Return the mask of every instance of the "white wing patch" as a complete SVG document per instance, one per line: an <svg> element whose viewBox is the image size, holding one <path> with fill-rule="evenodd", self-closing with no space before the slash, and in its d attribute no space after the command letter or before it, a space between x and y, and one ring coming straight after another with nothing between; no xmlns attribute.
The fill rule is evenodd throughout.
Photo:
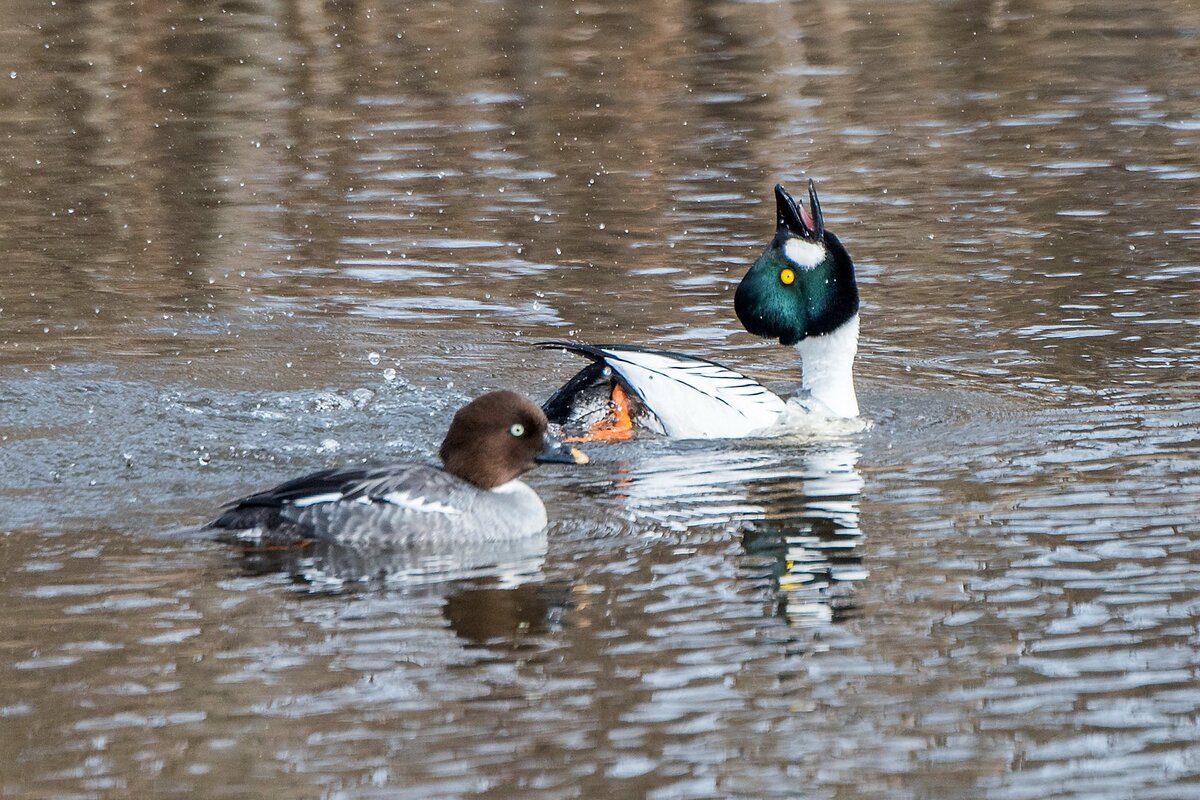
<svg viewBox="0 0 1200 800"><path fill-rule="evenodd" d="M291 502L294 507L301 508L328 502L335 502L343 498L344 494L339 491L299 498Z"/></svg>
<svg viewBox="0 0 1200 800"><path fill-rule="evenodd" d="M783 248L785 256L798 267L804 270L811 270L821 263L826 258L826 251L823 247L796 237L786 239Z"/></svg>
<svg viewBox="0 0 1200 800"><path fill-rule="evenodd" d="M605 357L606 364L620 375L661 423L667 435L676 438L734 438L746 436L772 425L786 408L784 401L753 380L720 365L679 355L623 349L597 348Z"/></svg>
<svg viewBox="0 0 1200 800"><path fill-rule="evenodd" d="M373 499L380 500L387 503L419 512L452 515L461 514L460 510L453 507L436 501L432 501L408 491L393 491Z"/></svg>
<svg viewBox="0 0 1200 800"><path fill-rule="evenodd" d="M408 491L394 491L378 496L371 496L365 493L357 496L351 501L367 506L375 502L384 502L414 511L425 513L435 513L447 515L460 514L460 510L440 502L432 501ZM290 503L297 508L304 508L324 503L343 501L347 495L340 491L314 495L298 499Z"/></svg>

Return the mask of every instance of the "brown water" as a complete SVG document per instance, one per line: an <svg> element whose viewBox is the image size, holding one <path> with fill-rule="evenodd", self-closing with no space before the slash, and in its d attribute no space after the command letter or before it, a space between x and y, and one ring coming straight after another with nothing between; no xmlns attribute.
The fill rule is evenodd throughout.
<svg viewBox="0 0 1200 800"><path fill-rule="evenodd" d="M549 798L1200 798L1200 9L1195 3L986 2L606 3L49 3L7 2L0 27L0 603L0 797ZM798 382L794 353L746 335L732 315L732 288L772 231L771 184L802 185L818 179L827 221L857 260L864 304L858 383L870 431L828 440L708 444L647 442L595 449L590 469L544 469L532 477L553 517L546 539L503 562L364 563L332 553L244 561L222 547L159 535L207 519L224 499L304 471L363 457L426 458L452 411L467 398L502 385L544 399L579 363L526 345L542 337L650 343L720 360L786 389Z"/></svg>

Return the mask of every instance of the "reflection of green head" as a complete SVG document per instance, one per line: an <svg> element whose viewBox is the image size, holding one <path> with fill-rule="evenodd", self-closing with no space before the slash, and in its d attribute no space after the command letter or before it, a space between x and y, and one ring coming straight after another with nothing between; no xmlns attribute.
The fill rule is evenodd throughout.
<svg viewBox="0 0 1200 800"><path fill-rule="evenodd" d="M768 338L778 338L781 344L792 346L807 337L828 334L852 318L858 311L858 294L852 261L836 236L824 229L823 217L814 183L809 180L811 215L778 184L775 188L777 207L777 228L774 238L743 278L735 294L735 313L748 332Z"/></svg>

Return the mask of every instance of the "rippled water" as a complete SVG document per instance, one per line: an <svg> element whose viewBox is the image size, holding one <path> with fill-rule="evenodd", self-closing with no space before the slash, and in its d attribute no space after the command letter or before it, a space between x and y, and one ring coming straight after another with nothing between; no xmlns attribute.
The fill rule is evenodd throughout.
<svg viewBox="0 0 1200 800"><path fill-rule="evenodd" d="M1200 191L1200 10L1193 4L822 2L791 5L719 1L689 4L227 4L9 3L0 30L0 475L0 796L139 797L1163 798L1200 797ZM732 288L772 231L771 184L818 179L827 221L856 259L864 302L858 381L869 430L845 435L711 444L647 441L593 449L590 468L544 468L532 477L553 518L546 535L521 552L465 554L452 562L337 551L247 554L173 535L245 491L326 465L364 458L424 459L435 450L450 413L467 398L503 385L543 399L580 365L568 355L527 346L543 337L649 343L720 360L786 390L798 381L794 353L744 334L732 313Z"/></svg>

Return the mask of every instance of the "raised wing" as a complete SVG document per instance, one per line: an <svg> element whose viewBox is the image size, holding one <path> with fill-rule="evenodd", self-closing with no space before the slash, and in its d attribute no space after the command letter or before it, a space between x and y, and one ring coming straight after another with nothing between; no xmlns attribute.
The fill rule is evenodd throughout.
<svg viewBox="0 0 1200 800"><path fill-rule="evenodd" d="M784 401L752 379L714 362L665 351L622 345L598 346L569 342L545 342L542 346L559 347L584 355L610 368L626 389L634 393L658 419L667 435L676 438L733 438L746 436L770 426L785 409Z"/></svg>

